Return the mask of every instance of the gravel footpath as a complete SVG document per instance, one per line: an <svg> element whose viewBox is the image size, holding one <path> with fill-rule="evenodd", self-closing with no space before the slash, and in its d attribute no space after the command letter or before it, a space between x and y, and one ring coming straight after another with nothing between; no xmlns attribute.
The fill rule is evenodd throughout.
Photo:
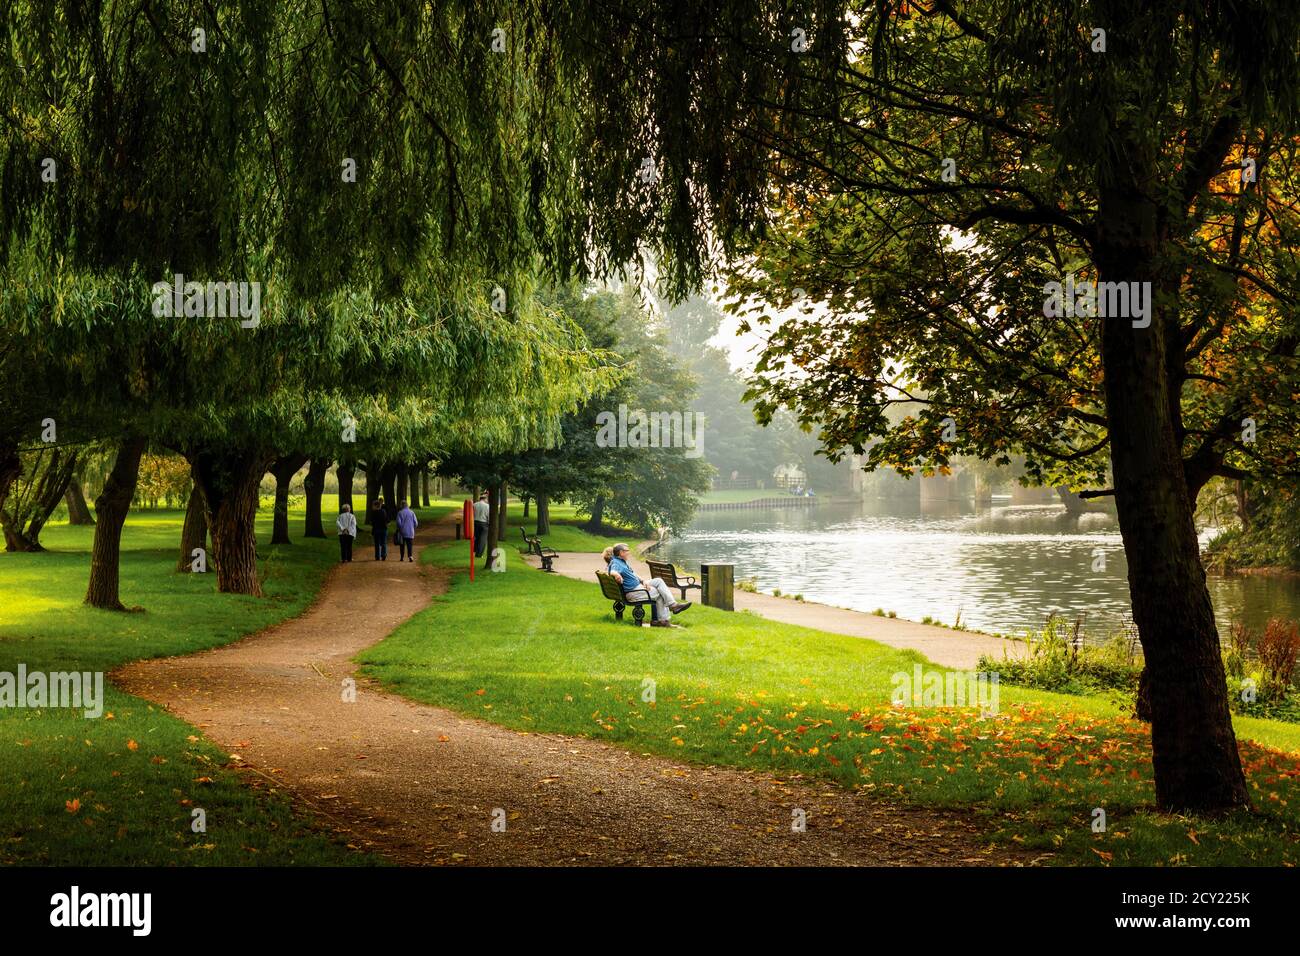
<svg viewBox="0 0 1300 956"><path fill-rule="evenodd" d="M725 768L686 765L581 738L521 733L389 694L356 675L355 654L376 643L446 588L445 573L413 563L374 562L362 537L353 563L334 568L315 604L299 617L222 648L182 657L135 662L113 674L114 683L197 726L232 757L230 763L250 784L277 789L358 848L376 851L399 863L451 865L1019 865L1032 861L1027 853L986 847L980 824L972 814L918 809L825 783ZM451 536L449 520L424 529L416 546ZM343 702L343 681L356 679L356 702ZM792 832L796 809L806 814L806 833Z"/></svg>

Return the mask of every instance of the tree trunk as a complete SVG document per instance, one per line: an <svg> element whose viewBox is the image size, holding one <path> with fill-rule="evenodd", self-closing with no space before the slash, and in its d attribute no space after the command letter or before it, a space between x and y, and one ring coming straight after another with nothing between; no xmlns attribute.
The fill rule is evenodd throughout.
<svg viewBox="0 0 1300 956"><path fill-rule="evenodd" d="M537 506L536 511L536 536L541 536L550 533L549 512L549 496L544 493L538 493L536 499Z"/></svg>
<svg viewBox="0 0 1300 956"><path fill-rule="evenodd" d="M65 495L69 516L69 523L73 525L87 526L95 524L95 520L91 513L85 497L83 488L78 478L74 475L68 485Z"/></svg>
<svg viewBox="0 0 1300 956"><path fill-rule="evenodd" d="M1237 479L1234 484L1237 512L1243 530L1250 531L1252 524L1252 518L1247 487L1243 480Z"/></svg>
<svg viewBox="0 0 1300 956"><path fill-rule="evenodd" d="M603 512L605 505L605 496L599 495L595 500L592 507L590 519L585 526L585 529L592 533L598 533L602 530Z"/></svg>
<svg viewBox="0 0 1300 956"><path fill-rule="evenodd" d="M498 510L498 540L503 541L507 539L508 529L508 490L504 481L499 486L499 496L500 506Z"/></svg>
<svg viewBox="0 0 1300 956"><path fill-rule="evenodd" d="M37 450L30 459L32 466L23 494L7 501L7 507L0 511L0 526L3 530L7 550L11 552L37 552L45 550L39 542L40 533L65 493L78 465L78 454L58 447Z"/></svg>
<svg viewBox="0 0 1300 956"><path fill-rule="evenodd" d="M521 498L523 507L522 508L522 517L526 519L530 516L530 509L531 497L527 495L523 495Z"/></svg>
<svg viewBox="0 0 1300 956"><path fill-rule="evenodd" d="M429 483L430 485L428 469L422 466L419 471L420 481L420 492L422 508L430 508Z"/></svg>
<svg viewBox="0 0 1300 956"><path fill-rule="evenodd" d="M1166 812L1217 812L1250 805L1228 706L1224 667L1194 524L1193 505L1176 432L1179 384L1170 380L1170 364L1167 347L1179 348L1176 314L1166 303L1178 301L1178 277L1164 282L1157 264L1156 212L1139 187L1144 177L1137 174L1101 192L1098 266L1103 282L1151 282L1151 325L1134 329L1131 319L1116 317L1102 319L1102 351L1116 507L1127 559L1130 596L1144 652L1157 805Z"/></svg>
<svg viewBox="0 0 1300 956"><path fill-rule="evenodd" d="M20 454L15 446L5 446L0 452L0 517L4 514L10 490L22 471L22 464ZM0 523L3 529L7 550L15 550L10 545L10 533L7 523ZM3 522L2 516L0 522Z"/></svg>
<svg viewBox="0 0 1300 956"><path fill-rule="evenodd" d="M356 510L353 503L353 481L355 473L355 466L349 462L340 462L336 470L336 475L338 483L338 510L341 514L345 503L354 513Z"/></svg>
<svg viewBox="0 0 1300 956"><path fill-rule="evenodd" d="M396 501L396 484L397 466L393 464L385 464L378 473L383 496L386 504L390 506L394 505Z"/></svg>
<svg viewBox="0 0 1300 956"><path fill-rule="evenodd" d="M98 519L95 530L88 587L85 599L85 604L102 609L125 610L119 598L120 546L122 528L136 490L140 461L146 446L145 437L132 437L123 441L118 448L112 469L95 502L95 508Z"/></svg>
<svg viewBox="0 0 1300 956"><path fill-rule="evenodd" d="M192 485L188 500L176 570L180 572L191 572L194 559L193 551L197 548L207 549L207 521L206 508L201 489L196 481Z"/></svg>
<svg viewBox="0 0 1300 956"><path fill-rule="evenodd" d="M6 445L0 448L0 511L3 511L10 490L14 482L21 473L21 460L16 446Z"/></svg>
<svg viewBox="0 0 1300 956"><path fill-rule="evenodd" d="M504 485L499 484L490 488L488 498L489 503L488 534L484 555L484 569L490 569L493 559L493 552L500 542L499 525L499 518L501 494Z"/></svg>
<svg viewBox="0 0 1300 956"><path fill-rule="evenodd" d="M195 477L202 492L212 544L212 558L216 566L218 591L262 596L257 576L255 526L260 481L274 458L258 451L240 449L222 452L206 451L193 456Z"/></svg>
<svg viewBox="0 0 1300 956"><path fill-rule="evenodd" d="M1077 494L1070 491L1066 486L1058 486L1055 489L1068 515L1076 516L1083 513L1086 509L1086 501Z"/></svg>
<svg viewBox="0 0 1300 956"><path fill-rule="evenodd" d="M268 469L275 479L276 483L271 544L291 544L288 527L288 517L289 491L292 478L307 460L307 455L299 453L291 453L277 458Z"/></svg>
<svg viewBox="0 0 1300 956"><path fill-rule="evenodd" d="M39 487L35 509L29 520L26 535L34 546L33 550L44 550L39 541L40 533L60 501L64 498L70 484L74 478L79 462L79 455L75 452L62 454L56 449Z"/></svg>
<svg viewBox="0 0 1300 956"><path fill-rule="evenodd" d="M322 500L325 477L332 460L327 458L312 458L304 483L306 504L306 513L304 537L311 538L327 538L322 521Z"/></svg>
<svg viewBox="0 0 1300 956"><path fill-rule="evenodd" d="M404 500L409 500L410 468L406 464L397 465L396 485L395 489L396 497L394 504Z"/></svg>

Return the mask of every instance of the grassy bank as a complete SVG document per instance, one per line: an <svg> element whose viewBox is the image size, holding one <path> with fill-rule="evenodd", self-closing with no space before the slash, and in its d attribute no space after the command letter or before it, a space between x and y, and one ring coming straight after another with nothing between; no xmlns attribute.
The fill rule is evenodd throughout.
<svg viewBox="0 0 1300 956"><path fill-rule="evenodd" d="M1002 686L998 716L984 719L973 709L892 709L893 675L931 666L920 655L862 640L696 606L684 617L682 630L648 630L617 624L592 585L512 565L508 574L482 574L474 585L458 573L450 593L360 658L368 672L409 697L524 730L586 735L632 749L686 760L801 774L919 804L963 808L984 816L990 838L1039 848L1070 864L1276 864L1300 862L1300 738L1295 727L1241 718L1244 758L1257 811L1214 822L1165 817L1154 813L1148 730L1105 701ZM428 548L424 559L459 567L456 549ZM1107 832L1092 833L1093 808L1106 810ZM643 699L653 685L655 702Z"/></svg>
<svg viewBox="0 0 1300 956"><path fill-rule="evenodd" d="M549 509L550 515L550 531L541 537L543 544L558 551L587 552L601 551L605 547L621 541L634 547L642 536L632 531L615 531L599 535L588 532L582 526L588 520L586 516L579 517L572 505L552 504ZM535 506L531 509L528 517L524 518L522 503L512 501L507 508L508 538L506 543L521 550L526 547L518 529L522 527L531 537L536 531L536 515Z"/></svg>
<svg viewBox="0 0 1300 956"><path fill-rule="evenodd" d="M116 691L105 681L104 716L95 720L69 710L0 708L0 864L119 865L332 865L374 862L313 829L292 813L286 798L242 786L223 752L200 738L198 730L138 698ZM123 534L121 597L144 610L123 614L83 606L93 529L54 524L41 535L48 553L0 555L0 669L106 671L136 659L183 654L223 644L298 614L310 604L337 555L337 541L302 539L302 511L291 514L292 546L258 547L265 598L217 594L214 575L174 574L183 512L132 512ZM192 809L206 811L207 833L191 832ZM270 541L270 514L259 514L259 542Z"/></svg>

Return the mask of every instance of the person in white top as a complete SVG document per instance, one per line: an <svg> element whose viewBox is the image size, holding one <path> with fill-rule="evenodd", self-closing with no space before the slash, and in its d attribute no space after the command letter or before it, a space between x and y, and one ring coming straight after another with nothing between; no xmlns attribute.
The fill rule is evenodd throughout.
<svg viewBox="0 0 1300 956"><path fill-rule="evenodd" d="M475 539L474 544L476 556L481 557L485 552L488 533L488 524L490 516L490 508L487 498L487 494L483 493L477 501L473 503L474 531Z"/></svg>
<svg viewBox="0 0 1300 956"><path fill-rule="evenodd" d="M352 548L354 540L357 535L357 525L355 516L352 512L350 505L344 503L336 522L338 531L341 553L341 562L348 563L352 562Z"/></svg>

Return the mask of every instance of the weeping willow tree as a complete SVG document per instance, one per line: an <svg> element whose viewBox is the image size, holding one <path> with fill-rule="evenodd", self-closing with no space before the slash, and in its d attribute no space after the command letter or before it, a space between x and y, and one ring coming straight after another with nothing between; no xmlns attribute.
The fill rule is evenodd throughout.
<svg viewBox="0 0 1300 956"><path fill-rule="evenodd" d="M0 18L0 80L8 112L0 136L0 263L11 282L4 309L5 330L25 353L5 356L56 385L41 403L6 401L0 416L16 424L0 449L6 475L13 451L46 415L117 443L116 458L100 495L87 602L118 609L117 550L143 452L150 440L184 452L203 498L220 590L259 594L252 524L259 480L270 463L289 454L341 454L342 414L378 393L397 410L408 397L420 398L422 422L463 421L456 440L494 443L553 426L593 359L531 298L529 278L568 231L555 225L574 216L570 182L539 177L548 74L525 43L496 44L491 11L453 4L395 19L340 5L269 4L225 9L195 2L126 2L86 9L78 3L11 4ZM369 436L372 455L401 460L428 457L398 428ZM214 314L211 283L255 289L256 312ZM507 30L531 30L528 11L501 21Z"/></svg>

